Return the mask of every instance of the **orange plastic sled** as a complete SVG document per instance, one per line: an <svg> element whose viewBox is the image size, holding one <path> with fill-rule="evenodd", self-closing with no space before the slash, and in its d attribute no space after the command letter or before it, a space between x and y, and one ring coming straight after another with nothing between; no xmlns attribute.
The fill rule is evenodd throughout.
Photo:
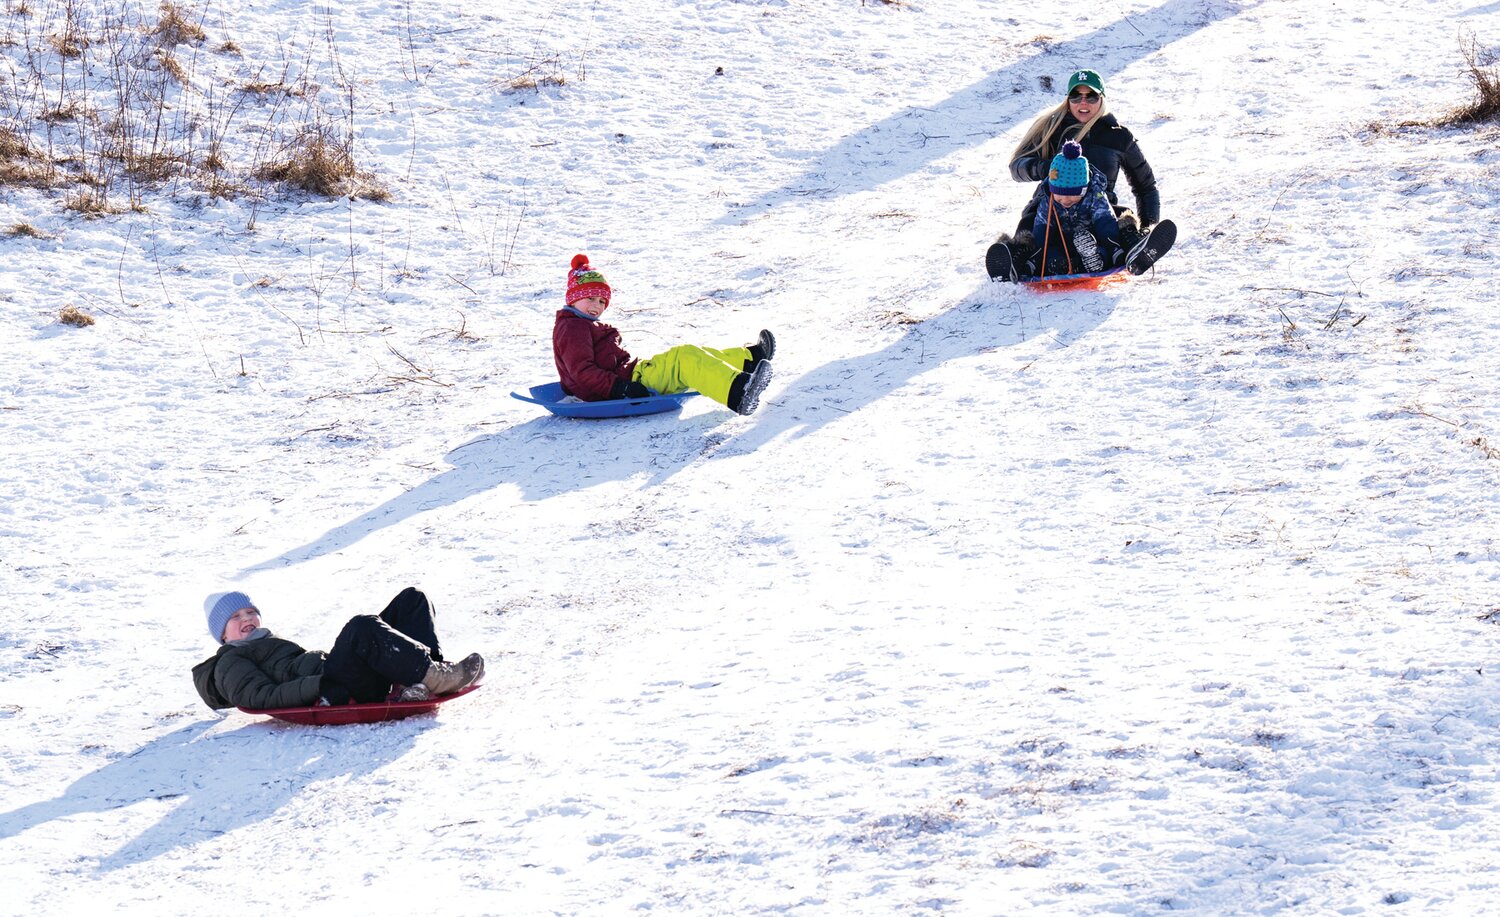
<svg viewBox="0 0 1500 917"><path fill-rule="evenodd" d="M1122 280L1129 276L1122 266L1105 272L1058 275L1039 278L1022 278L1019 282L1028 287L1040 291L1063 290L1093 290Z"/></svg>

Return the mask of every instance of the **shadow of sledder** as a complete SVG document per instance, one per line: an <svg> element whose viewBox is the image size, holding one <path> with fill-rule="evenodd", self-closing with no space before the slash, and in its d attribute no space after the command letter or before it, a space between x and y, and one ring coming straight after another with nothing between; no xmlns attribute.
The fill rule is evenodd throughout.
<svg viewBox="0 0 1500 917"><path fill-rule="evenodd" d="M417 719L387 726L339 727L345 730L362 730L359 742L339 742L311 729L288 734L285 727L262 722L220 735L204 735L221 721L214 719L197 722L163 736L117 760L78 778L59 796L0 814L0 839L14 837L46 823L88 813L100 813L158 801L170 803L171 809L112 853L98 858L97 871L106 872L154 859L175 850L269 818L311 786L345 776L371 773L406 754L419 734L437 724Z"/></svg>
<svg viewBox="0 0 1500 917"><path fill-rule="evenodd" d="M769 396L746 429L706 452L705 460L750 453L781 436L804 437L867 406L951 360L1015 346L1040 337L1049 338L1053 349L1066 348L1101 325L1111 314L1120 295L1114 290L1035 293L1020 286L987 282L961 304L929 318L904 326L904 333L879 350L829 362L780 385L773 381ZM651 484L668 480L681 466L660 470Z"/></svg>
<svg viewBox="0 0 1500 917"><path fill-rule="evenodd" d="M720 408L685 418L676 413L642 416L622 420L583 420L546 416L478 437L449 450L444 459L453 467L333 528L312 541L239 571L237 577L308 561L350 548L368 535L429 511L454 505L509 483L520 489L523 501L537 501L612 481L627 480L639 474L669 474L698 456L700 440L735 416Z"/></svg>
<svg viewBox="0 0 1500 917"><path fill-rule="evenodd" d="M1221 20L1230 19L1258 6L1262 0L1167 0L1158 7L1123 17L1070 40L1047 44L1042 56L1028 54L938 102L913 105L851 134L816 157L815 161L792 181L732 210L717 221L731 225L758 215L763 210L812 193L826 200L873 189L917 171L963 148L986 142L1014 125L1027 124L1038 112L1033 99L1013 93L1017 85L1033 86L1038 75L1089 67L1111 75Z"/></svg>
<svg viewBox="0 0 1500 917"><path fill-rule="evenodd" d="M674 413L633 418L623 422L542 417L462 443L444 456L451 468L333 528L312 541L239 571L240 578L333 554L352 547L367 536L426 512L453 505L507 484L520 488L524 501L538 501L600 484L647 475L647 486L656 486L698 461L750 452L789 430L800 437L869 404L949 360L1000 347L1013 346L1043 334L1063 348L1102 323L1112 310L1115 296L1108 292L1034 293L1013 286L987 283L962 304L905 328L904 334L879 351L830 362L786 383L772 380L770 396L747 424L725 422L734 416L718 409L685 419Z"/></svg>

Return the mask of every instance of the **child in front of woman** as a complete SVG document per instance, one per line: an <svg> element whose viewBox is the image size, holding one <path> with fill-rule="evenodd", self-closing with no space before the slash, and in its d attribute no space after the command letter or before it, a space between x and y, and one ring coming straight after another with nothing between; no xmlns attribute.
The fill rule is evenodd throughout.
<svg viewBox="0 0 1500 917"><path fill-rule="evenodd" d="M771 331L761 330L756 344L722 350L694 345L679 345L645 359L635 358L623 348L618 329L599 320L611 302L612 290L602 274L592 267L587 256L581 253L572 258L565 296L565 307L556 313L553 336L555 362L564 392L585 401L638 398L694 390L743 415L753 414L770 379L776 344Z"/></svg>
<svg viewBox="0 0 1500 917"><path fill-rule="evenodd" d="M1120 228L1105 192L1105 185L1102 174L1092 169L1077 142L1068 140L1053 159L1047 177L1033 193L1036 210L1031 226L1036 248L1025 261L1019 261L1008 245L997 243L988 256L991 277L1003 280L1100 272L1121 265L1126 257L1120 238Z"/></svg>

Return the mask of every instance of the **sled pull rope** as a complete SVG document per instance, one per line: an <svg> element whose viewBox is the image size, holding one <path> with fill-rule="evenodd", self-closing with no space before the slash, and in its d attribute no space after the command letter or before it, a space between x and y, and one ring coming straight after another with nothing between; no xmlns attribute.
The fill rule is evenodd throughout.
<svg viewBox="0 0 1500 917"><path fill-rule="evenodd" d="M1050 187L1049 189L1047 229L1044 234L1044 242L1041 269L1037 279L1045 279L1045 272L1047 261L1046 255L1051 233L1054 210L1053 203L1050 197ZM1071 257L1064 240L1064 251L1067 262L1069 274L1074 273ZM1059 220L1058 231L1061 240L1062 229Z"/></svg>

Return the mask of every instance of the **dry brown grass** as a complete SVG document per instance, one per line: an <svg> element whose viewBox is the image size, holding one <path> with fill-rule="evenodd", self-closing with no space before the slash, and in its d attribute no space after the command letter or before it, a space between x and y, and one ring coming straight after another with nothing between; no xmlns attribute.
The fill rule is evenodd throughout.
<svg viewBox="0 0 1500 917"><path fill-rule="evenodd" d="M141 183L155 183L165 181L187 171L187 164L183 156L165 152L156 152L120 158L122 165L127 175L134 181Z"/></svg>
<svg viewBox="0 0 1500 917"><path fill-rule="evenodd" d="M1432 122L1434 126L1461 126L1490 121L1500 120L1500 63L1495 52L1482 48L1475 37L1471 35L1466 38L1460 38L1460 51L1465 63L1465 71L1475 90L1475 98Z"/></svg>
<svg viewBox="0 0 1500 917"><path fill-rule="evenodd" d="M295 65L289 58L243 67L239 61L211 61L214 67L241 71L226 84L216 78L194 88L199 59L190 45L208 48L200 0L160 0L158 17L147 7L114 17L93 15L97 6L84 0L4 0L0 16L36 15L38 22L25 22L29 70L0 78L10 107L0 114L0 186L64 189L71 197L54 199L64 208L90 217L143 208L143 195L169 184L169 194L205 192L214 198L264 194L256 182L281 182L280 192L388 200L390 191L354 161L354 92L349 88L331 108L319 96L319 86L286 76ZM214 40L218 54L244 55L236 42ZM545 62L540 78L545 85L555 62ZM264 139L243 141L255 133Z"/></svg>
<svg viewBox="0 0 1500 917"><path fill-rule="evenodd" d="M42 189L55 187L60 179L57 170L44 163L26 162L0 162L0 186L24 187Z"/></svg>
<svg viewBox="0 0 1500 917"><path fill-rule="evenodd" d="M349 140L339 137L328 127L310 126L283 150L280 158L265 163L255 170L255 177L263 181L279 182L300 190L326 197L353 196L374 200L389 200L389 192L368 174L356 168Z"/></svg>
<svg viewBox="0 0 1500 917"><path fill-rule="evenodd" d="M531 61L525 70L504 82L505 89L512 92L527 91L535 91L545 88L560 88L566 86L568 81L564 69L562 58L556 54L542 59Z"/></svg>
<svg viewBox="0 0 1500 917"><path fill-rule="evenodd" d="M188 73L175 56L165 49L157 50L154 57L161 70L169 75L180 85L186 85L188 81Z"/></svg>
<svg viewBox="0 0 1500 917"><path fill-rule="evenodd" d="M13 238L32 238L42 240L50 240L54 237L29 222L21 221L11 225L5 231L7 235Z"/></svg>
<svg viewBox="0 0 1500 917"><path fill-rule="evenodd" d="M304 98L307 94L306 86L292 87L283 82L277 82L273 83L259 80L249 80L236 87L240 92L252 95L260 96L281 95L292 98Z"/></svg>
<svg viewBox="0 0 1500 917"><path fill-rule="evenodd" d="M0 186L11 186L41 188L53 187L58 177L56 168L37 152L25 137L8 128L0 127Z"/></svg>
<svg viewBox="0 0 1500 917"><path fill-rule="evenodd" d="M90 45L90 40L76 29L69 28L66 32L50 35L47 40L49 45L62 57L70 59L76 59L82 57L83 53Z"/></svg>
<svg viewBox="0 0 1500 917"><path fill-rule="evenodd" d="M540 75L528 72L511 79L506 85L510 91L534 91L547 87L561 88L567 84L566 77L561 74L544 74Z"/></svg>
<svg viewBox="0 0 1500 917"><path fill-rule="evenodd" d="M160 6L161 18L150 32L164 48L184 43L204 41L207 37L206 33L197 22L192 19L190 11L181 5L170 0L164 0Z"/></svg>
<svg viewBox="0 0 1500 917"><path fill-rule="evenodd" d="M34 154L28 140L22 135L7 127L0 127L0 161L8 161L32 158Z"/></svg>
<svg viewBox="0 0 1500 917"><path fill-rule="evenodd" d="M97 188L86 188L65 198L62 203L64 209L71 210L91 219L122 213L122 209L112 204L104 190Z"/></svg>
<svg viewBox="0 0 1500 917"><path fill-rule="evenodd" d="M82 107L75 101L69 101L45 110L37 116L40 121L51 124L55 124L73 121L79 118L83 112Z"/></svg>
<svg viewBox="0 0 1500 917"><path fill-rule="evenodd" d="M95 319L90 315L80 310L76 306L68 305L59 312L59 320L61 324L79 327L86 327L95 324Z"/></svg>

